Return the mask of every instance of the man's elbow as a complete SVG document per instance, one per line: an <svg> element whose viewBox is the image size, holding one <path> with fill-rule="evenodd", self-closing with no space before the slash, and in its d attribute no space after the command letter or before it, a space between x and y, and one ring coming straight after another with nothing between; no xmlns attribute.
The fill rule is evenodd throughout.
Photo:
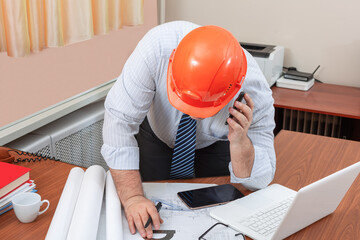
<svg viewBox="0 0 360 240"><path fill-rule="evenodd" d="M274 173L272 172L270 172L266 174L258 177L254 177L252 180L250 176L250 180L247 182L242 183L243 186L248 189L252 191L254 191L265 188L266 187L272 182L274 177Z"/></svg>

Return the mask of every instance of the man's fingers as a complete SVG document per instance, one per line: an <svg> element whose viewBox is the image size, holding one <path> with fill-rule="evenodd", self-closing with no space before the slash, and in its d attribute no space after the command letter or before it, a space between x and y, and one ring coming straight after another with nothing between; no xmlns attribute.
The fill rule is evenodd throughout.
<svg viewBox="0 0 360 240"><path fill-rule="evenodd" d="M245 116L248 121L251 121L252 119L252 109L246 104L238 102L235 102L235 106L242 115Z"/></svg>
<svg viewBox="0 0 360 240"><path fill-rule="evenodd" d="M159 214L156 209L157 208L151 208L148 210L150 215L152 219L152 224L156 230L159 230L160 228L160 218Z"/></svg>
<svg viewBox="0 0 360 240"><path fill-rule="evenodd" d="M131 233L131 234L135 234L136 233L136 229L134 224L134 220L133 220L132 216L130 216L126 219L128 220L129 229Z"/></svg>
<svg viewBox="0 0 360 240"><path fill-rule="evenodd" d="M248 96L250 95L246 93L244 97L247 104L250 108L252 112L254 109L254 103L250 96Z"/></svg>
<svg viewBox="0 0 360 240"><path fill-rule="evenodd" d="M151 223L145 228L144 228L146 232L146 238L151 239L153 234L152 227ZM149 216L147 212L145 211L143 212L141 212L140 215L141 218L143 223L146 224L149 218Z"/></svg>
<svg viewBox="0 0 360 240"><path fill-rule="evenodd" d="M147 236L144 226L145 222L144 224L141 217L140 216L140 215L136 214L134 217L134 221L137 229L140 235L144 238Z"/></svg>
<svg viewBox="0 0 360 240"><path fill-rule="evenodd" d="M246 123L248 119L247 118L242 112L239 111L241 110L237 110L233 108L230 108L229 111L233 116L233 120L235 121L243 127L245 127L245 123Z"/></svg>
<svg viewBox="0 0 360 240"><path fill-rule="evenodd" d="M242 127L238 122L231 118L228 118L227 121L229 126L235 131L242 131L243 129Z"/></svg>

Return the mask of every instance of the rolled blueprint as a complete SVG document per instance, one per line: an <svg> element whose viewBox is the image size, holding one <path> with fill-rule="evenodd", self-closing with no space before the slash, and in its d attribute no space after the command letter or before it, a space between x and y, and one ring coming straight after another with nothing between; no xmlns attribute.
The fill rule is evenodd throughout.
<svg viewBox="0 0 360 240"><path fill-rule="evenodd" d="M67 240L87 240L96 239L99 221L100 217L101 207L103 198L106 174L104 169L100 166L94 165L87 169L84 175L82 184L73 215L68 233Z"/></svg>
<svg viewBox="0 0 360 240"><path fill-rule="evenodd" d="M80 167L75 167L71 169L56 209L55 213L53 217L45 239L48 240L65 240L67 236L70 225L75 207L76 203L80 190L84 174L84 172Z"/></svg>
<svg viewBox="0 0 360 240"><path fill-rule="evenodd" d="M107 172L106 183L106 238L107 240L112 239L123 239L122 223L121 208L121 204L111 175L110 171Z"/></svg>

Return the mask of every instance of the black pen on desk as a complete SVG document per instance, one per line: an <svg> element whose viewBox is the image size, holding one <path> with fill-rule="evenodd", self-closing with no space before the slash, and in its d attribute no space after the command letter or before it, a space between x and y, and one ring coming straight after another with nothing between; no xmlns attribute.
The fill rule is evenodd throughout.
<svg viewBox="0 0 360 240"><path fill-rule="evenodd" d="M152 217L151 219L150 215L144 227L145 228L147 228L152 221ZM158 202L156 206L157 212L159 212L162 206L162 203L160 202Z"/></svg>

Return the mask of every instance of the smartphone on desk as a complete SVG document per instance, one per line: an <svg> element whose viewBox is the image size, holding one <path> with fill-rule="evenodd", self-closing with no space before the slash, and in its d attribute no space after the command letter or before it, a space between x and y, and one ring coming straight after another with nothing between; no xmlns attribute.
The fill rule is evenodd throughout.
<svg viewBox="0 0 360 240"><path fill-rule="evenodd" d="M193 209L197 209L219 205L224 204L242 197L244 196L240 191L230 184L226 184L222 185L218 185L216 186L197 189L186 191L178 192L177 194L179 198L183 201L188 208Z"/></svg>

